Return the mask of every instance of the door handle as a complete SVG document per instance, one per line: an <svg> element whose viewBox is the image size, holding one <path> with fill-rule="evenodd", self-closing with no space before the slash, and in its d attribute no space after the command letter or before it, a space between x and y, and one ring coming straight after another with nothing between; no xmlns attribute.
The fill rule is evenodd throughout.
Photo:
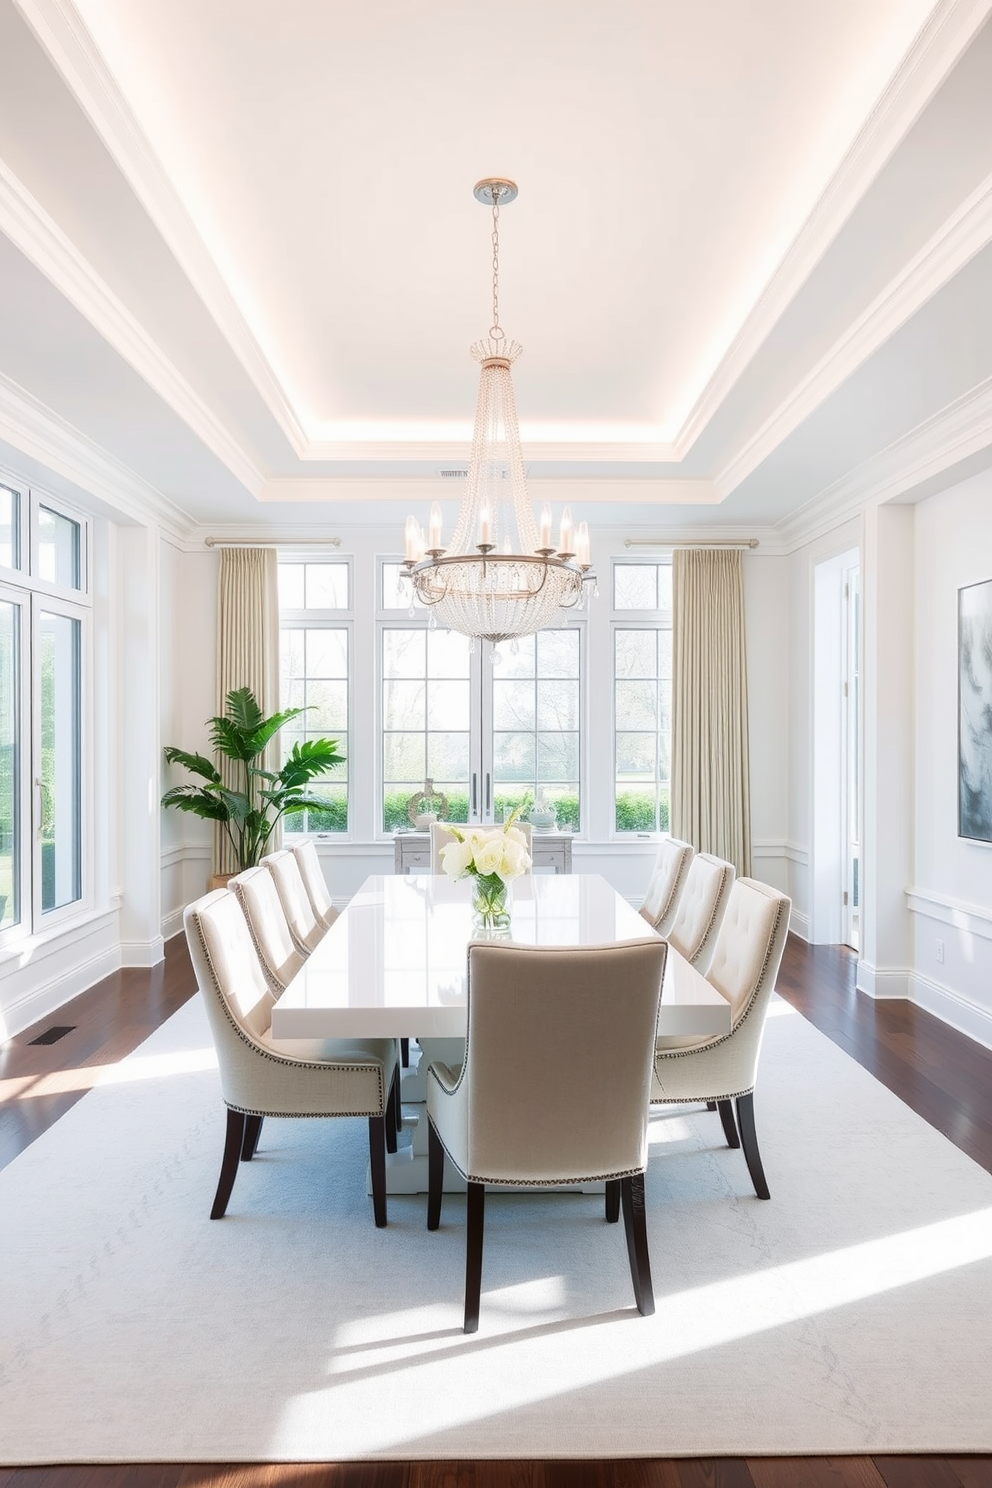
<svg viewBox="0 0 992 1488"><path fill-rule="evenodd" d="M476 772L473 772L471 779L471 817L476 817L478 808L477 801L477 793L478 777Z"/></svg>
<svg viewBox="0 0 992 1488"><path fill-rule="evenodd" d="M491 811L491 774L487 772L485 778L485 815L488 819Z"/></svg>

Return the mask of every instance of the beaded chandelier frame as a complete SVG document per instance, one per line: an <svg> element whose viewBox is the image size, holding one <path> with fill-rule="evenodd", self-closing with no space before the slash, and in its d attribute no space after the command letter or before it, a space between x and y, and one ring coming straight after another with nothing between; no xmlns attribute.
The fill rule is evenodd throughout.
<svg viewBox="0 0 992 1488"><path fill-rule="evenodd" d="M517 342L508 340L499 323L498 294L499 207L518 195L514 182L488 177L473 188L477 199L493 206L493 321L488 336L473 344L471 353L481 368L467 486L450 546L442 548L440 508L434 502L426 538L415 518L407 518L405 570L418 596L442 625L465 635L497 642L534 633L558 622L561 612L581 605L586 581L591 579L588 530L584 521L575 531L567 507L562 516L557 548L551 542L551 513L545 508L538 528L528 493L510 368L523 351Z"/></svg>

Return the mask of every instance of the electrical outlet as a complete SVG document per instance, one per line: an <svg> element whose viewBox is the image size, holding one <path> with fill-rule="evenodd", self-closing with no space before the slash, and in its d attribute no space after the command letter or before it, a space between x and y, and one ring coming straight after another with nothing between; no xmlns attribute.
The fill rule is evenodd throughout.
<svg viewBox="0 0 992 1488"><path fill-rule="evenodd" d="M940 939L936 939L936 959L938 963L943 964L944 962L944 942Z"/></svg>

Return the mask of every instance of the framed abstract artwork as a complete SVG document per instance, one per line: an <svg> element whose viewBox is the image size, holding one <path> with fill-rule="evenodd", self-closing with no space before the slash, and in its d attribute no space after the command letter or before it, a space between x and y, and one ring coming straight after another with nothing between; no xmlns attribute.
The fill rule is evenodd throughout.
<svg viewBox="0 0 992 1488"><path fill-rule="evenodd" d="M958 730L959 786L958 835L963 838L992 843L992 583L992 579L960 588L958 592Z"/></svg>

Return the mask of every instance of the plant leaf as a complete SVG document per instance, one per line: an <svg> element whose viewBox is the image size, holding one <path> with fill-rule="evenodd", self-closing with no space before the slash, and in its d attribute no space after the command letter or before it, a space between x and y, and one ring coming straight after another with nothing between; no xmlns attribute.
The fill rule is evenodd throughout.
<svg viewBox="0 0 992 1488"><path fill-rule="evenodd" d="M220 784L221 778L213 762L199 754L188 753L176 747L168 746L164 750L166 761L170 764L179 764L191 772L215 784Z"/></svg>
<svg viewBox="0 0 992 1488"><path fill-rule="evenodd" d="M227 803L222 797L197 787L189 785L172 788L162 796L162 805L193 813L203 818L226 822L231 818Z"/></svg>

